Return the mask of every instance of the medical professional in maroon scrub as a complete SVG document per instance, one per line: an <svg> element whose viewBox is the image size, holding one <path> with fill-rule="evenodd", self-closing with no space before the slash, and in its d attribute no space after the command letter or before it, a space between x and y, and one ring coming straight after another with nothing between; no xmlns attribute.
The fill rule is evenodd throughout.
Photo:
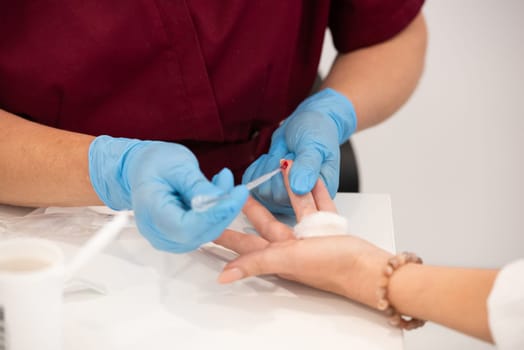
<svg viewBox="0 0 524 350"><path fill-rule="evenodd" d="M156 248L176 252L188 251L216 238L240 211L249 193L244 185L234 186L234 177L244 183L276 168L282 156L296 159L290 178L292 190L297 194L309 192L320 175L333 196L338 188L339 146L357 130L365 129L387 118L405 102L414 89L422 71L427 36L421 10L423 0L352 0L298 1L194 0L0 1L0 203L30 206L104 204L116 210L134 209L139 230ZM317 72L325 29L329 27L339 54L324 82L321 91L308 97ZM280 177L276 177L254 195L274 212L285 212L289 201ZM205 212L191 211L190 202L195 195L214 196L228 193L227 198Z"/></svg>

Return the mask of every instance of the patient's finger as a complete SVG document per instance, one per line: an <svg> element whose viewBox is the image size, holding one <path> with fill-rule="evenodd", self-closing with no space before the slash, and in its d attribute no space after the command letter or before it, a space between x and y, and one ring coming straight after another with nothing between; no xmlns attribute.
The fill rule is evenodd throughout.
<svg viewBox="0 0 524 350"><path fill-rule="evenodd" d="M323 211L327 211L336 213L337 209L334 202L331 198L329 192L322 179L318 179L312 191L312 194L314 198L318 210Z"/></svg>
<svg viewBox="0 0 524 350"><path fill-rule="evenodd" d="M250 196L243 208L244 213L262 237L271 242L281 241L295 238L295 237L291 228L285 224L278 221L266 208Z"/></svg>
<svg viewBox="0 0 524 350"><path fill-rule="evenodd" d="M288 243L293 243L294 241L276 243L280 246L271 246L265 249L253 252L249 254L243 255L226 265L224 269L218 278L218 283L229 283L246 277L267 274L284 274L289 272L288 270L290 265L289 260L289 254L285 254Z"/></svg>
<svg viewBox="0 0 524 350"><path fill-rule="evenodd" d="M300 222L303 217L318 211L314 198L312 193L307 193L303 195L298 195L294 193L290 188L289 179L289 173L293 163L293 161L289 160L284 160L281 162L281 166L283 173L284 182L293 208L298 222Z"/></svg>
<svg viewBox="0 0 524 350"><path fill-rule="evenodd" d="M252 234L247 234L228 229L226 229L221 236L217 238L214 242L215 243L236 252L241 255L245 254L265 248L269 243L268 241L256 235Z"/></svg>

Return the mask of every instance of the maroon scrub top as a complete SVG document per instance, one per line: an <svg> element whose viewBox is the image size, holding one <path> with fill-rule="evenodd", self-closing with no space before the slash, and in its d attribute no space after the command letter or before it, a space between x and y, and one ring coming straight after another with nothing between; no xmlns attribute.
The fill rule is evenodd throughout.
<svg viewBox="0 0 524 350"><path fill-rule="evenodd" d="M199 159L203 171L210 176L225 166L232 169L238 179L249 164L268 149L272 132L309 93L316 76L325 30L329 25L337 51L348 52L386 40L405 28L420 10L423 0L170 0L41 0L0 1L0 108L42 124L87 134L180 142L190 147Z"/></svg>

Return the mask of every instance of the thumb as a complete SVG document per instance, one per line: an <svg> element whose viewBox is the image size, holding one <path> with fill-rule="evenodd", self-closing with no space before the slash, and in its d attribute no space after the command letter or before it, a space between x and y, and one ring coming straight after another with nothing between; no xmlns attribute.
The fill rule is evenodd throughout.
<svg viewBox="0 0 524 350"><path fill-rule="evenodd" d="M230 283L242 279L253 276L271 274L280 274L285 273L286 268L289 264L285 263L286 257L285 252L279 249L266 248L268 249L259 250L242 256L227 264L218 278L218 282L222 284Z"/></svg>
<svg viewBox="0 0 524 350"><path fill-rule="evenodd" d="M211 182L215 185L217 186L225 192L227 192L231 191L234 186L234 178L232 172L227 168L223 168L220 172L213 176L213 177Z"/></svg>
<svg viewBox="0 0 524 350"><path fill-rule="evenodd" d="M188 166L181 167L178 172L171 179L167 179L168 183L172 186L174 190L180 194L184 200L189 202L192 198L198 195L217 196L224 194L224 190L220 186L229 187L234 187L231 185L226 186L225 183L228 182L228 177L227 170L223 171L218 174L218 180L215 176L215 181L220 183L217 185L207 179L198 167L193 165L186 165Z"/></svg>
<svg viewBox="0 0 524 350"><path fill-rule="evenodd" d="M296 151L296 157L293 166L290 171L289 179L291 188L294 193L301 195L308 193L312 190L319 177L321 167L324 160L324 156L319 150L314 147L304 147Z"/></svg>

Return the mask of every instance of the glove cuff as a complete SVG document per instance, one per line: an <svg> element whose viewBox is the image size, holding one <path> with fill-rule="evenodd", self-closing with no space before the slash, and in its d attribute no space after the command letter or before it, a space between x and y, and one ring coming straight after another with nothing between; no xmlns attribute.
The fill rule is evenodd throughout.
<svg viewBox="0 0 524 350"><path fill-rule="evenodd" d="M323 111L334 121L337 127L339 139L338 140L339 144L341 144L348 140L350 136L354 133L357 127L357 119L353 104L346 96L330 88L326 88L309 97L305 100L297 107L296 111Z"/></svg>
<svg viewBox="0 0 524 350"><path fill-rule="evenodd" d="M92 185L99 198L110 208L116 210L128 210L132 208L130 190L127 178L125 175L126 159L131 149L137 147L146 142L134 139L118 138L103 135L95 138L89 148L89 174Z"/></svg>

